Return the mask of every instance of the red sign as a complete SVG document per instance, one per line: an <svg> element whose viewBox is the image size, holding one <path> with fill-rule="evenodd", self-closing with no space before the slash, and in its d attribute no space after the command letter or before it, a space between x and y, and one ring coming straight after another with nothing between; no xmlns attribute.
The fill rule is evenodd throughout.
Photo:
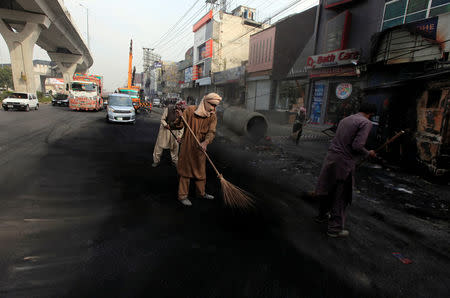
<svg viewBox="0 0 450 298"><path fill-rule="evenodd" d="M207 14L200 19L196 24L194 24L193 28L193 32L195 32L199 29L204 25L210 21L213 17L213 12L211 9Z"/></svg>
<svg viewBox="0 0 450 298"><path fill-rule="evenodd" d="M359 51L352 49L347 49L345 50L332 52L324 54L313 56L308 57L306 69L311 69L325 67L329 67L348 64L357 63L359 59L360 55Z"/></svg>

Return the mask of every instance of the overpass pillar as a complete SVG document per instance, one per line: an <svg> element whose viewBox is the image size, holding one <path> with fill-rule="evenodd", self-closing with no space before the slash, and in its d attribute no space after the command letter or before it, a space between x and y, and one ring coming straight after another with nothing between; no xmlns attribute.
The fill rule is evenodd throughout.
<svg viewBox="0 0 450 298"><path fill-rule="evenodd" d="M67 53L47 52L50 57L52 61L56 62L58 67L62 73L63 75L64 83L67 84L71 82L77 66L83 62L83 58L82 55L69 54Z"/></svg>
<svg viewBox="0 0 450 298"><path fill-rule="evenodd" d="M35 92L36 90L33 66L33 55L34 47L42 30L47 29L50 25L50 21L48 17L44 15L14 10L0 9L0 31L8 47L10 54L13 82L15 91L20 92Z"/></svg>

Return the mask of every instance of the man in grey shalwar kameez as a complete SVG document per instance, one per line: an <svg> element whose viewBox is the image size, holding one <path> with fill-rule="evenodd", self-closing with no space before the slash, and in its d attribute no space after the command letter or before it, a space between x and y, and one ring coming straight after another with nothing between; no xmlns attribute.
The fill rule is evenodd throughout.
<svg viewBox="0 0 450 298"><path fill-rule="evenodd" d="M179 143L184 132L183 128L179 130L175 129L171 127L178 117L176 113L177 109L183 111L186 107L185 101L181 100L175 104L177 105L170 105L164 109L160 122L160 128L158 133L157 140L154 147L153 158L153 162L152 167L156 167L159 165L163 151L163 149L170 149L172 163L176 166L178 162Z"/></svg>
<svg viewBox="0 0 450 298"><path fill-rule="evenodd" d="M340 121L337 129L336 134L331 143L320 174L315 193L320 199L319 215L315 220L319 222L324 222L328 220L328 229L327 234L331 237L345 237L349 235L348 231L344 229L346 207L352 202L352 189L354 181L355 164L357 159L377 156L373 150L368 150L364 147L372 127L372 122L368 119L376 113L376 106L372 104L364 103L360 106L359 113L346 117Z"/></svg>

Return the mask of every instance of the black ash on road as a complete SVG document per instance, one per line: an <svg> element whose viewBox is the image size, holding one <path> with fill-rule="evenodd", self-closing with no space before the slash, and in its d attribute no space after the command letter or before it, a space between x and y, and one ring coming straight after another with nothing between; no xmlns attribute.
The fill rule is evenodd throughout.
<svg viewBox="0 0 450 298"><path fill-rule="evenodd" d="M209 150L226 178L258 196L258 208L248 213L235 212L224 207L220 199L214 201L193 199L193 206L187 209L176 201L177 175L167 154L159 168L151 168L153 147L159 125L159 115L139 116L136 126L106 124L103 113L86 113L72 112L65 108L44 106L37 112L0 112L0 178L1 184L0 218L0 297L132 297L141 296L164 297L338 297L387 296L396 297L447 296L449 280L448 222L439 214L434 221L387 206L375 196L363 197L351 206L349 223L352 234L348 240L338 241L326 238L323 227L313 222L315 203L299 194L310 189L321 161L320 151L326 144L302 144L311 150L310 157L290 155L275 145L235 145L219 137ZM208 191L219 197L219 184L209 168ZM391 255L396 250L413 260L413 264L405 265Z"/></svg>

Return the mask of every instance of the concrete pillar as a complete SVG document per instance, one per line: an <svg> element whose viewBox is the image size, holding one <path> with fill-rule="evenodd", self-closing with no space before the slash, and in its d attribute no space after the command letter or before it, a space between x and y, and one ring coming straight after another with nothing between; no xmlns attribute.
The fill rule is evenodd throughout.
<svg viewBox="0 0 450 298"><path fill-rule="evenodd" d="M65 85L71 82L77 66L83 62L83 58L82 55L69 54L65 53L49 52L48 53L52 61L56 62L59 69L63 75L63 77Z"/></svg>
<svg viewBox="0 0 450 298"><path fill-rule="evenodd" d="M35 92L36 90L32 58L33 60L33 52L35 44L38 39L42 29L47 29L50 25L50 20L44 15L20 11L4 9L0 9L0 31L8 47L10 54L12 73L15 92Z"/></svg>
<svg viewBox="0 0 450 298"><path fill-rule="evenodd" d="M45 76L39 75L40 81L40 91L44 93L46 92L45 81L46 83L47 76Z"/></svg>

